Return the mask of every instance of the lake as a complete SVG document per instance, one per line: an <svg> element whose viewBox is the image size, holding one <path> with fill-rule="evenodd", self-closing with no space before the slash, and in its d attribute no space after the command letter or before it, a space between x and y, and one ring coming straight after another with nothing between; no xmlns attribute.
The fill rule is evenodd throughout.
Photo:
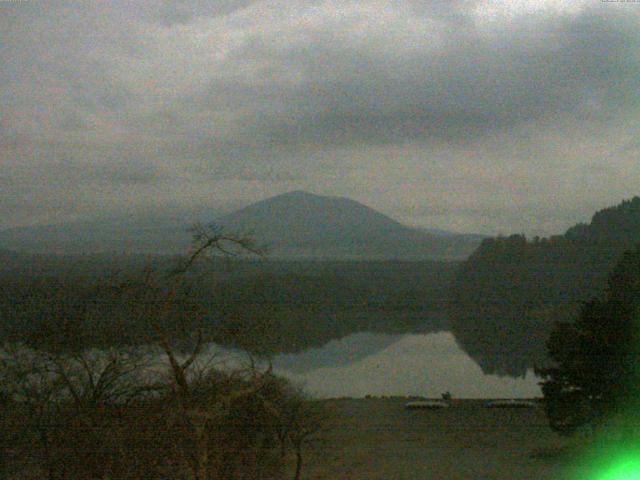
<svg viewBox="0 0 640 480"><path fill-rule="evenodd" d="M304 387L309 394L318 398L411 395L431 397L438 397L447 390L456 398L528 398L541 396L538 378L530 371L523 379L484 374L480 368L457 344L453 335L447 331L433 334L399 334L357 333L338 340L334 340L319 348L312 349L296 354L279 354L272 361L277 372Z"/></svg>

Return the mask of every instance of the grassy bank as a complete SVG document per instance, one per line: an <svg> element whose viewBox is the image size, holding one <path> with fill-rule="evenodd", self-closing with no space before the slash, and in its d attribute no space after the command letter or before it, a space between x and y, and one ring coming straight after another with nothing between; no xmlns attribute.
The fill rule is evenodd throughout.
<svg viewBox="0 0 640 480"><path fill-rule="evenodd" d="M330 426L307 455L303 478L312 479L394 479L467 480L476 479L499 480L562 479L567 457L557 454L568 442L550 430L542 408L522 409L487 409L481 400L456 400L450 409L409 411L404 408L405 398L372 398L368 399L338 399L324 401L332 414Z"/></svg>

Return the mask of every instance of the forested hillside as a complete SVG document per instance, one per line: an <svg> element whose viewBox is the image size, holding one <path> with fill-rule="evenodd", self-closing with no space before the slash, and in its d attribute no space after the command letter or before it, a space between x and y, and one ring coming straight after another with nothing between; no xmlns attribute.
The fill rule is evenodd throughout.
<svg viewBox="0 0 640 480"><path fill-rule="evenodd" d="M485 372L523 376L527 369L546 361L545 343L554 322L573 319L581 303L603 292L607 277L621 255L640 242L640 198L635 197L616 206L602 210L594 215L590 224L580 224L571 228L563 235L549 238L528 240L522 235L486 239L460 269L452 286L449 309L451 327L459 343L481 366Z"/></svg>
<svg viewBox="0 0 640 480"><path fill-rule="evenodd" d="M257 343L236 346L270 352L303 350L362 330L389 333L430 332L448 329L444 311L448 286L458 264L439 262L297 262L217 259L196 267L180 290L168 322L188 327L194 322L203 322L209 339L225 344L236 342L238 338ZM19 255L5 252L0 271L0 336L21 340L46 330L50 324L81 315L86 319L85 326L100 334L103 345L144 343L149 337L149 320L156 304L166 297L171 272L178 261L178 257L42 256Z"/></svg>

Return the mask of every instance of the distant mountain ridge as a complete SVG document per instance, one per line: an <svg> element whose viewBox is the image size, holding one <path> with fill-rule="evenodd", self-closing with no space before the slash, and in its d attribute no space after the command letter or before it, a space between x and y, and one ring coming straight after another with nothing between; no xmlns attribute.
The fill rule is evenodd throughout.
<svg viewBox="0 0 640 480"><path fill-rule="evenodd" d="M317 195L301 191L294 191L260 201L223 216L211 215L210 219L230 232L249 233L260 243L270 247L270 256L275 258L306 259L402 259L419 260L424 259L461 260L471 254L484 237L477 235L463 235L444 232L432 233L422 229L409 227L352 199ZM61 225L16 228L0 231L0 248L33 253L57 253L62 254L113 253L176 254L187 252L191 244L191 237L188 231L189 224L160 217L155 219L116 219Z"/></svg>
<svg viewBox="0 0 640 480"><path fill-rule="evenodd" d="M19 252L47 254L91 254L95 253L170 254L183 253L191 246L191 239L186 226L177 221L162 218L152 219L140 219L112 218L112 219L89 221L55 225L43 225L8 229L0 231L0 249L7 249Z"/></svg>

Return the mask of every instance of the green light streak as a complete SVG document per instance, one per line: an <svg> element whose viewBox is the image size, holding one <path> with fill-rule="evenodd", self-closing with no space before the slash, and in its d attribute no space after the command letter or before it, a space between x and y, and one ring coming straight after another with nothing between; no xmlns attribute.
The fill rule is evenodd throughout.
<svg viewBox="0 0 640 480"><path fill-rule="evenodd" d="M617 462L608 470L601 475L597 477L597 480L640 480L640 459L636 458L626 458Z"/></svg>
<svg viewBox="0 0 640 480"><path fill-rule="evenodd" d="M594 445L584 451L579 462L580 466L576 465L577 468L570 477L562 477L574 480L640 480L640 450L637 445L621 443L619 442L612 442L600 443L598 447Z"/></svg>
<svg viewBox="0 0 640 480"><path fill-rule="evenodd" d="M594 437L578 439L576 454L568 463L563 480L640 480L640 312L640 274L634 271L636 282L633 286L622 285L621 292L633 297L633 304L628 306L636 309L636 313L631 318L631 325L622 324L625 331L629 331L627 349L624 361L631 362L626 369L620 371L624 375L619 384L621 398L611 398L617 401L616 407L607 413L603 421L598 422ZM636 264L633 268L640 268L640 264ZM624 311L620 317L624 321Z"/></svg>

